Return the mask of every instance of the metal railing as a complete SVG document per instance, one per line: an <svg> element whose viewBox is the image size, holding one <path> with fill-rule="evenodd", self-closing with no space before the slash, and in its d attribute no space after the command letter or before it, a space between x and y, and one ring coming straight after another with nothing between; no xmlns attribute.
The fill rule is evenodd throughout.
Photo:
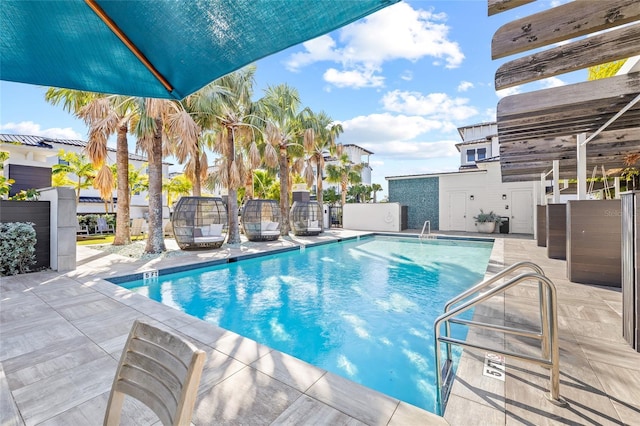
<svg viewBox="0 0 640 426"><path fill-rule="evenodd" d="M557 298L555 285L544 274L541 268L534 263L525 261L514 264L448 301L445 307L445 312L434 321L434 333L438 407L441 415L450 389L444 389L443 383L448 384L452 378L452 365L451 348L452 344L475 349L491 351L509 357L536 364L550 369L550 401L558 405L565 405L559 394L559 357L557 311ZM532 280L538 281L541 328L540 332L455 318L454 317L474 307L478 304L521 283ZM471 343L450 337L450 323L479 327L490 330L541 340L541 357L530 356L503 349L488 347L483 345ZM523 273L480 294L454 308L452 306L468 298L515 271L524 268L530 268L535 272ZM447 347L447 352L446 374L443 374L440 343L445 343ZM441 336L441 327L445 322L445 336Z"/></svg>
<svg viewBox="0 0 640 426"><path fill-rule="evenodd" d="M419 236L419 239L425 238L430 239L434 237L434 236L431 235L430 222L429 220L428 220L424 222L422 230ZM426 230L426 235L425 233Z"/></svg>

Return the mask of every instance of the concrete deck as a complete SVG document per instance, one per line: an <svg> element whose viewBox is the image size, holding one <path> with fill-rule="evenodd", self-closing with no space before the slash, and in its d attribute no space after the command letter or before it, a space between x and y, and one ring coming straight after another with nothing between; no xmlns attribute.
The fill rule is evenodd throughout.
<svg viewBox="0 0 640 426"><path fill-rule="evenodd" d="M387 424L391 425L446 424L444 419L310 365L107 282L103 279L152 269L160 269L356 235L360 232L331 230L318 237L304 237L261 243L245 243L240 246L140 261L79 246L77 270L64 274L48 271L0 279L0 425L81 425L101 424L116 365L133 320L140 318L180 334L208 352L193 419L194 425L223 424ZM566 282L563 261L547 259L545 249L537 247L531 238L507 238L497 234L490 270L521 260L532 260L540 265L557 285L560 299L561 395L570 403L567 408L555 407L543 398L549 382L546 370L507 360L505 383L482 375L483 354L466 350L445 416L452 425L553 424L640 424L640 354L633 352L621 337L621 293L616 290ZM481 311L497 324L519 323L529 326L536 320L534 284L513 290ZM141 425L158 423L149 410L128 400L123 423ZM535 351L535 342L506 340L501 336L486 332L470 334L470 339L481 339L525 351Z"/></svg>

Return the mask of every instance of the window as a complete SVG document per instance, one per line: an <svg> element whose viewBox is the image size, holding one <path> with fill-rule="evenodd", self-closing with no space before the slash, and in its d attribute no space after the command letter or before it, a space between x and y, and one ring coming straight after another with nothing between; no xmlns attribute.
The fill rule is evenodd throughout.
<svg viewBox="0 0 640 426"><path fill-rule="evenodd" d="M58 158L58 164L61 165L69 165L69 162L64 160L60 158Z"/></svg>
<svg viewBox="0 0 640 426"><path fill-rule="evenodd" d="M477 149L477 160L481 160L486 158L486 148L481 148Z"/></svg>
<svg viewBox="0 0 640 426"><path fill-rule="evenodd" d="M466 151L467 157L467 162L475 162L475 149L471 149Z"/></svg>
<svg viewBox="0 0 640 426"><path fill-rule="evenodd" d="M487 158L487 148L479 148L477 149L470 149L466 150L466 162L469 163L474 163L479 160L483 160L483 159Z"/></svg>

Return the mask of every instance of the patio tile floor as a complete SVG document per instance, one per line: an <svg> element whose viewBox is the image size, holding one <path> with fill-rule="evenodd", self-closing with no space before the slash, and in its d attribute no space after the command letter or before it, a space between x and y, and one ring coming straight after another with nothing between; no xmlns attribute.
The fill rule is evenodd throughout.
<svg viewBox="0 0 640 426"><path fill-rule="evenodd" d="M339 425L382 424L397 425L430 424L474 425L533 424L640 424L640 356L620 338L621 294L618 290L567 282L563 261L547 259L545 249L537 247L531 237L497 235L489 271L493 271L520 260L531 260L541 265L557 286L560 302L561 394L570 403L568 408L555 407L543 397L549 382L546 370L507 360L507 381L501 382L482 376L483 354L476 351L465 351L444 419L356 384L297 359L133 293L103 279L158 268L165 268L352 236L363 233L333 229L319 237L290 238L268 243L245 243L238 247L194 252L174 257L137 260L78 246L78 269L65 274L48 271L0 279L0 425L81 425L101 424L116 365L133 320L140 318L182 335L206 351L207 357L193 419L193 424L324 424ZM537 293L533 287L522 286L483 306L484 311L476 311L500 324L534 322ZM157 422L152 412L128 398L122 424L149 425ZM533 352L532 343L524 339L505 339L496 332L471 333L468 338Z"/></svg>

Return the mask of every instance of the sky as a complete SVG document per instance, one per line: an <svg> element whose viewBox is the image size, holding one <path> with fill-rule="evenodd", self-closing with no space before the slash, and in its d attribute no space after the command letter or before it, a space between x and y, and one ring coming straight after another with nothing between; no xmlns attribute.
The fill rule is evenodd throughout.
<svg viewBox="0 0 640 426"><path fill-rule="evenodd" d="M517 56L496 60L491 59L491 38L498 28L508 22L566 2L566 0L540 0L488 18L486 0L408 0L391 6L333 32L263 59L257 62L255 97L260 98L267 87L285 83L298 89L302 104L316 112L323 111L344 127L337 141L344 144L355 144L371 151L372 182L382 184L382 196L388 195L385 177L457 171L461 157L454 144L461 142L458 127L495 120L497 103L504 96L584 81L587 75L586 70L563 75L496 92L494 84L494 75L499 66ZM44 87L1 81L0 86L0 132L87 140L87 129L84 123L63 110L61 106L52 106L44 101ZM181 165L175 164L170 171L181 171Z"/></svg>

